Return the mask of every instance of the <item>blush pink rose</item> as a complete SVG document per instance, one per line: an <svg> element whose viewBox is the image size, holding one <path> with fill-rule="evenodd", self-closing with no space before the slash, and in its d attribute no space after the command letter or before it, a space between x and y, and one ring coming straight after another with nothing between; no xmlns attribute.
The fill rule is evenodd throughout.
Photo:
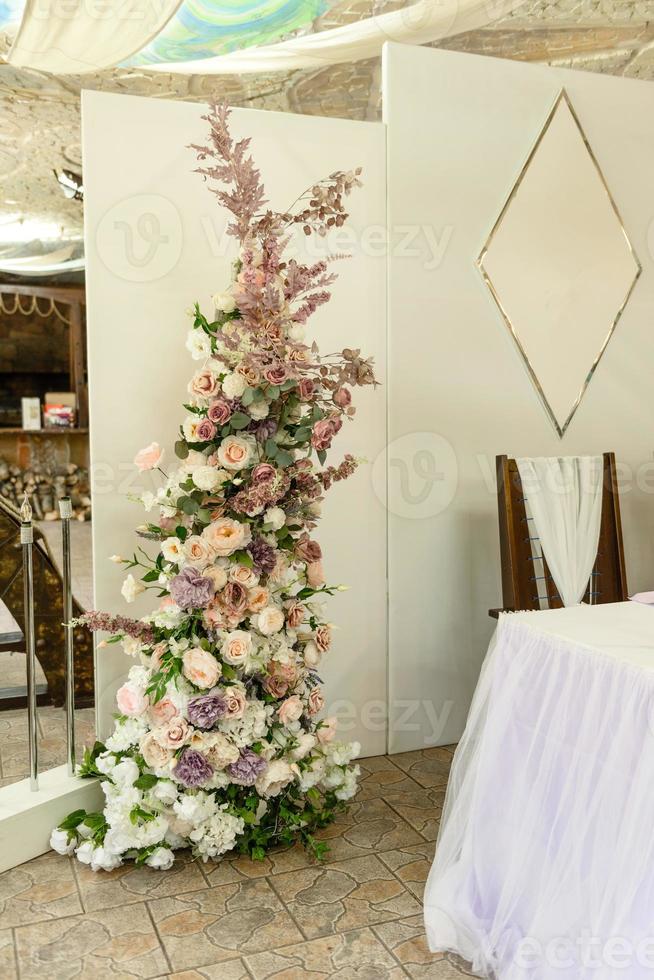
<svg viewBox="0 0 654 980"><path fill-rule="evenodd" d="M288 375L286 367L282 364L279 364L271 367L264 371L264 378L272 385L277 386L282 384L287 379Z"/></svg>
<svg viewBox="0 0 654 980"><path fill-rule="evenodd" d="M163 456L163 451L157 442L153 442L146 447L140 450L136 455L134 459L134 463L140 471L144 471L156 468L162 460Z"/></svg>
<svg viewBox="0 0 654 980"><path fill-rule="evenodd" d="M285 696L289 688L294 684L297 679L297 669L292 664L282 664L277 661L272 661L268 668L269 672L263 682L264 687L274 698L280 698Z"/></svg>
<svg viewBox="0 0 654 980"><path fill-rule="evenodd" d="M278 716L280 721L284 726L298 721L303 712L303 705L298 695L293 695L281 703L278 709Z"/></svg>
<svg viewBox="0 0 654 980"><path fill-rule="evenodd" d="M313 428L311 439L311 443L317 451L325 451L330 448L332 440L335 434L335 429L331 419L323 419L316 422Z"/></svg>
<svg viewBox="0 0 654 980"><path fill-rule="evenodd" d="M324 707L324 698L319 687L313 687L309 693L308 698L307 710L310 715L313 716L319 713Z"/></svg>
<svg viewBox="0 0 654 980"><path fill-rule="evenodd" d="M212 420L208 418L205 418L200 421L195 430L195 440L199 442L208 442L212 440L216 434L217 430L216 426Z"/></svg>
<svg viewBox="0 0 654 980"><path fill-rule="evenodd" d="M188 386L189 393L208 398L216 392L218 385L217 379L210 371L204 370L195 374Z"/></svg>
<svg viewBox="0 0 654 980"><path fill-rule="evenodd" d="M322 561L316 561L307 565L306 572L307 582L310 587L314 589L319 588L325 584L325 579Z"/></svg>
<svg viewBox="0 0 654 980"><path fill-rule="evenodd" d="M195 647L185 651L182 658L183 667L182 672L187 679L198 688L205 689L212 688L216 683L220 675L220 666L212 654L199 647Z"/></svg>
<svg viewBox="0 0 654 980"><path fill-rule="evenodd" d="M252 469L251 477L253 484L263 484L271 482L275 478L276 470L274 466L268 463L260 463Z"/></svg>
<svg viewBox="0 0 654 980"><path fill-rule="evenodd" d="M232 414L232 410L230 404L226 399L220 397L211 402L207 411L207 415L210 420L218 426L225 425L229 420Z"/></svg>
<svg viewBox="0 0 654 980"><path fill-rule="evenodd" d="M324 745L332 741L335 737L337 724L336 719L337 718L332 717L324 719L315 733L319 742Z"/></svg>
<svg viewBox="0 0 654 980"><path fill-rule="evenodd" d="M297 385L297 393L301 401L308 401L314 396L314 383L312 379L308 378L302 378Z"/></svg>
<svg viewBox="0 0 654 980"><path fill-rule="evenodd" d="M128 681L117 691L116 700L120 713L128 717L138 717L146 711L149 705L149 699L147 695Z"/></svg>
<svg viewBox="0 0 654 980"><path fill-rule="evenodd" d="M326 652L331 647L331 630L329 626L325 625L320 625L316 631L315 636L315 641L317 646L321 652Z"/></svg>
<svg viewBox="0 0 654 980"><path fill-rule="evenodd" d="M350 391L346 387L342 387L335 390L332 396L332 399L335 405L342 408L346 408L351 404L352 398Z"/></svg>
<svg viewBox="0 0 654 980"><path fill-rule="evenodd" d="M301 603L295 602L288 608L286 616L288 626L295 630L304 621L305 613L305 608Z"/></svg>
<svg viewBox="0 0 654 980"><path fill-rule="evenodd" d="M164 726L179 713L177 707L170 698L166 696L157 702L151 705L149 709L149 717L153 725L156 727Z"/></svg>
<svg viewBox="0 0 654 980"><path fill-rule="evenodd" d="M309 538L308 534L303 534L298 540L295 547L295 552L296 556L307 563L319 561L322 557L322 551L319 543Z"/></svg>

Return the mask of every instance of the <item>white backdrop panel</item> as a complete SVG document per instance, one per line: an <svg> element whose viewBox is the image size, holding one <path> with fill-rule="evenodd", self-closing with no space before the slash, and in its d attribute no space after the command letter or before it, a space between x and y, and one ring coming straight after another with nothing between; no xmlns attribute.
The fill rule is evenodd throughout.
<svg viewBox="0 0 654 980"><path fill-rule="evenodd" d="M573 455L615 450L623 477L621 502L630 589L652 588L654 519L652 436L654 425L654 332L651 327L654 279L649 243L654 206L651 162L654 157L654 87L643 82L391 44L385 49L383 90L388 136L388 199L392 247L389 278L389 514L389 695L391 704L390 743L392 752L453 741L460 735L492 626L486 610L502 604L495 488L495 455ZM644 269L564 441L555 434L506 327L474 263L562 86L571 98Z"/></svg>
<svg viewBox="0 0 654 980"><path fill-rule="evenodd" d="M134 545L133 528L144 519L142 510L125 497L134 488L132 458L139 448L154 439L166 447L169 461L189 378L196 366L184 349L189 309L196 299L207 309L210 295L228 283L234 246L224 235L226 218L193 168L197 164L187 144L207 142L203 105L84 92L83 117L91 433L94 509L95 600L97 608L124 613L148 611L150 603L126 606L119 594L123 571L105 559L113 553L131 555ZM332 251L351 251L355 257L334 267L340 274L331 303L315 316L310 328L324 352L357 346L375 357L381 381L385 373L385 250L369 245L385 226L384 127L380 125L237 109L231 117L234 135L253 137L252 149L273 207L286 208L311 182L337 169L364 168L365 187L351 198L351 236L332 242ZM352 590L331 601L330 614L340 629L324 670L328 706L338 707L343 731L361 740L364 754L384 752L386 737L383 707L386 703L386 561L384 484L374 486L365 467L347 483L336 485L327 497L324 519L317 535L323 545L329 581L351 584ZM373 460L384 448L386 386L357 393L357 419L341 433L333 458L347 451ZM110 647L98 651L97 685L101 734L111 727L114 693L129 665L125 656Z"/></svg>

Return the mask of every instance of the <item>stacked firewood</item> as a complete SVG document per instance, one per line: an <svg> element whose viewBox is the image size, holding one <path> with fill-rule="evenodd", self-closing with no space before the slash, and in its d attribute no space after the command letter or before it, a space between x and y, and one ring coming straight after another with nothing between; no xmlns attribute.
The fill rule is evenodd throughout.
<svg viewBox="0 0 654 980"><path fill-rule="evenodd" d="M39 470L35 468L25 469L10 464L0 456L0 495L17 507L27 492L36 520L59 520L58 500L67 495L71 497L74 518L81 521L91 520L91 504L88 471L72 462L55 472Z"/></svg>

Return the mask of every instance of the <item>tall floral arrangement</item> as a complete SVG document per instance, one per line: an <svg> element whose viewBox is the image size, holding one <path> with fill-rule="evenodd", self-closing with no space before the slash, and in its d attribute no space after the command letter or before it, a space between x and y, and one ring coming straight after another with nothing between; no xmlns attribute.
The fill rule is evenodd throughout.
<svg viewBox="0 0 654 980"><path fill-rule="evenodd" d="M245 141L230 136L227 107L216 104L206 117L211 133L209 146L196 146L199 170L231 218L228 230L240 243L231 284L213 297L215 313L207 318L196 304L186 346L198 366L191 379L172 472L164 473L161 449L155 442L136 456L140 470L160 470L164 480L156 493L144 492L139 498L153 517L137 531L145 540L130 559L113 556L129 570L121 591L128 603L146 588L158 592L159 607L139 620L93 612L82 618L90 629L106 631L135 661L117 695L118 714L112 736L86 753L80 775L100 777L107 802L102 813L73 812L53 833L51 846L97 868L112 869L128 858L155 868L169 868L178 848L187 848L206 861L236 848L258 859L272 846L300 839L320 857L325 847L313 836L355 792L358 767L351 765L359 746L335 740L335 719L324 717L319 666L332 641L323 601L338 588L325 584L321 547L313 535L326 489L353 474L358 462L349 454L337 465L326 465L326 453L344 423L354 415L351 388L375 383L371 362L350 348L326 357L304 339L310 316L331 297L328 288L335 279L324 260L308 265L286 257L295 227L322 237L347 219L344 200L359 183L360 170L334 173L302 194L287 212L267 210L264 188Z"/></svg>

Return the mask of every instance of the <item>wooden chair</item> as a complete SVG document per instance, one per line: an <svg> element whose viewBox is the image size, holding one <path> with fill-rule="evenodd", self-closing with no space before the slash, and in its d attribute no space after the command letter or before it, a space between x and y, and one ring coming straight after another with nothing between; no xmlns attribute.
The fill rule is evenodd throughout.
<svg viewBox="0 0 654 980"><path fill-rule="evenodd" d="M42 667L47 681L47 689L37 689L39 703L61 705L65 696L65 660L61 577L44 537L35 525L33 558L34 568L36 656ZM7 501L0 497L0 599L18 625L20 633L25 633L22 556L20 537L20 513ZM79 627L74 629L75 645L75 704L80 707L93 704L94 692L93 639L86 629ZM5 688L0 678L0 710L24 706L26 702L24 690ZM23 638L14 644L8 640L0 648L6 650L25 651ZM78 602L73 600L73 615L77 617L84 613Z"/></svg>
<svg viewBox="0 0 654 980"><path fill-rule="evenodd" d="M515 459L502 455L496 458L503 601L503 609L490 609L488 614L496 619L501 611L534 610L545 608L560 608L563 604L546 562L542 556L532 519L528 517L520 475ZM593 604L624 601L628 598L615 461L614 453L604 453L604 465L602 510L598 554L583 601Z"/></svg>

